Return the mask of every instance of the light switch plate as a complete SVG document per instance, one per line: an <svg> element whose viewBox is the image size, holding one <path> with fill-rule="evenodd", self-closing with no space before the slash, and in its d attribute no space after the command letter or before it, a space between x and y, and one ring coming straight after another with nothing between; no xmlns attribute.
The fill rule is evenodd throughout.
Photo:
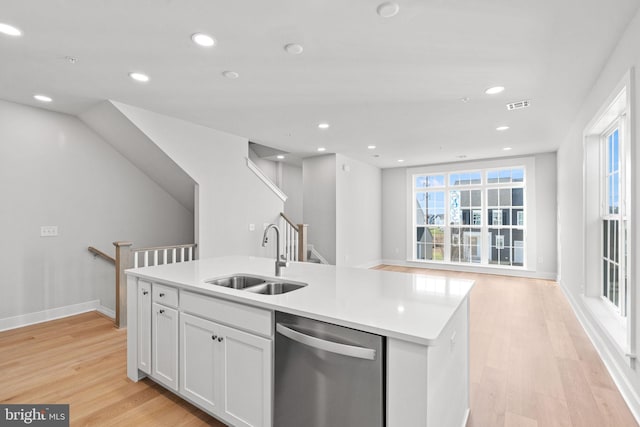
<svg viewBox="0 0 640 427"><path fill-rule="evenodd" d="M41 226L40 236L43 237L54 237L58 236L58 227L56 226Z"/></svg>

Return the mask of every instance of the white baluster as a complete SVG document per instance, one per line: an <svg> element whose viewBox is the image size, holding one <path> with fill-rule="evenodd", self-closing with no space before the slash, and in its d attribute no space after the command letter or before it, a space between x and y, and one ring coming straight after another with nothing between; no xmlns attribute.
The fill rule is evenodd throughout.
<svg viewBox="0 0 640 427"><path fill-rule="evenodd" d="M134 260L134 268L138 268L138 252L134 252L133 254Z"/></svg>
<svg viewBox="0 0 640 427"><path fill-rule="evenodd" d="M180 250L180 262L184 262L185 258L184 260L185 255L184 252L185 248L183 247L181 247Z"/></svg>
<svg viewBox="0 0 640 427"><path fill-rule="evenodd" d="M172 263L176 263L176 257L177 249L174 247L172 250Z"/></svg>
<svg viewBox="0 0 640 427"><path fill-rule="evenodd" d="M163 254L163 263L166 264L168 263L167 260L168 249L164 249Z"/></svg>
<svg viewBox="0 0 640 427"><path fill-rule="evenodd" d="M294 232L293 241L293 247L294 247L293 251L293 255L294 261L298 261L298 232L296 231Z"/></svg>
<svg viewBox="0 0 640 427"><path fill-rule="evenodd" d="M190 246L188 249L188 255L189 259L188 259L189 261L193 260L193 247Z"/></svg>
<svg viewBox="0 0 640 427"><path fill-rule="evenodd" d="M148 255L148 251L144 251L144 267L147 267L149 264Z"/></svg>
<svg viewBox="0 0 640 427"><path fill-rule="evenodd" d="M154 252L154 265L158 265L158 253L159 251L157 250L152 251Z"/></svg>

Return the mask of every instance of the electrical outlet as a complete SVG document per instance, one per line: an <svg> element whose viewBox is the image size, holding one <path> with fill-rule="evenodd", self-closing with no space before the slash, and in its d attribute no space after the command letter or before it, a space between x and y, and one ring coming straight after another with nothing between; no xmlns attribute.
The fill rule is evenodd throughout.
<svg viewBox="0 0 640 427"><path fill-rule="evenodd" d="M58 227L56 226L41 226L40 236L43 237L54 237L58 236Z"/></svg>

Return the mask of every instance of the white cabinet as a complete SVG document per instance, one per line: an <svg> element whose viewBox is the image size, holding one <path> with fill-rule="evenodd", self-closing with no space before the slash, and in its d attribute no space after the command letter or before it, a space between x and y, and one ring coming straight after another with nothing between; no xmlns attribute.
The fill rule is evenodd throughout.
<svg viewBox="0 0 640 427"><path fill-rule="evenodd" d="M189 398L234 426L267 427L271 425L271 389L272 341L267 339L188 314L180 313L180 356L181 360L180 385L180 393Z"/></svg>
<svg viewBox="0 0 640 427"><path fill-rule="evenodd" d="M151 312L152 308L151 293L151 284L144 281L139 281L137 288L137 363L137 368L147 374L151 374L151 329L152 317Z"/></svg>
<svg viewBox="0 0 640 427"><path fill-rule="evenodd" d="M152 319L152 377L166 386L174 390L178 390L178 311L163 305L153 302Z"/></svg>
<svg viewBox="0 0 640 427"><path fill-rule="evenodd" d="M214 323L188 314L180 313L180 357L181 361L180 382L180 393L184 395L211 412L216 412L220 398L218 394L216 385L221 382L219 365L220 345L217 340L219 332L217 330L219 326Z"/></svg>
<svg viewBox="0 0 640 427"><path fill-rule="evenodd" d="M272 341L232 328L222 327L221 332L223 340L221 349L222 355L222 374L223 380L219 383L222 388L224 418L235 426L259 426L266 427L271 426L272 408Z"/></svg>

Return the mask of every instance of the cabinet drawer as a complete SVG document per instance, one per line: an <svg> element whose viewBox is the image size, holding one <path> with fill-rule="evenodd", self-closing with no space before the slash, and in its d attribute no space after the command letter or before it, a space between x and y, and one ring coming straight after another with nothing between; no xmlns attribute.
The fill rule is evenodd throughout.
<svg viewBox="0 0 640 427"><path fill-rule="evenodd" d="M153 302L161 304L172 307L178 307L178 290L175 288L159 284L154 283L152 287Z"/></svg>
<svg viewBox="0 0 640 427"><path fill-rule="evenodd" d="M267 337L273 337L273 315L272 311L249 306L233 302L189 292L183 291L181 294L181 310L193 314L221 323Z"/></svg>

